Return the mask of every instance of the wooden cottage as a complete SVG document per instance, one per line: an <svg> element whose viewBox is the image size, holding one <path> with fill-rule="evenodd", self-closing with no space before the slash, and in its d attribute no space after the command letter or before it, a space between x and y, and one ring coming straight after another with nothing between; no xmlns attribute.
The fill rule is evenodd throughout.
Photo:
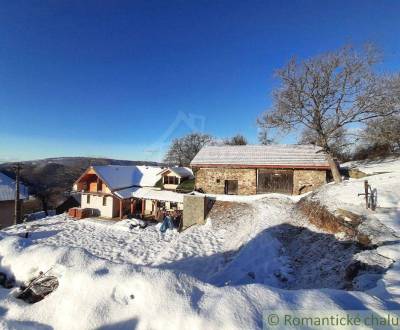
<svg viewBox="0 0 400 330"><path fill-rule="evenodd" d="M202 148L192 161L191 165L196 177L195 189L200 189L206 193L248 195L266 193L301 194L312 190L326 183L330 168L325 156L320 148L310 145L247 145L243 146L207 146Z"/></svg>

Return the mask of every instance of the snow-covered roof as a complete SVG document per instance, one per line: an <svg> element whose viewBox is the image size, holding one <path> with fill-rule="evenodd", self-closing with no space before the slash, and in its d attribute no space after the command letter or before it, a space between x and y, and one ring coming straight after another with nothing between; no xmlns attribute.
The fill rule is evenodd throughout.
<svg viewBox="0 0 400 330"><path fill-rule="evenodd" d="M203 147L191 162L191 166L218 165L229 165L268 166L303 167L330 167L323 152L321 152L321 148L311 145L245 145L243 146L207 146Z"/></svg>
<svg viewBox="0 0 400 330"><path fill-rule="evenodd" d="M103 166L91 166L100 177L108 186L112 190L120 189L122 188L134 186L145 186L150 187L154 186L161 177L160 172L161 168L154 166L130 166L108 165Z"/></svg>
<svg viewBox="0 0 400 330"><path fill-rule="evenodd" d="M0 201L7 201L14 200L15 198L15 181L3 173L0 172ZM20 182L20 198L22 199L26 199L29 197L28 194L28 188Z"/></svg>
<svg viewBox="0 0 400 330"><path fill-rule="evenodd" d="M163 201L183 203L183 198L184 194L177 193L172 191L152 189L150 188L133 187L113 192L118 196L123 199L134 197L134 198L147 199Z"/></svg>
<svg viewBox="0 0 400 330"><path fill-rule="evenodd" d="M164 169L160 174L163 174L169 171L173 172L174 174L182 178L191 177L193 177L193 173L191 169L187 167L181 167L175 166L177 167L169 167Z"/></svg>

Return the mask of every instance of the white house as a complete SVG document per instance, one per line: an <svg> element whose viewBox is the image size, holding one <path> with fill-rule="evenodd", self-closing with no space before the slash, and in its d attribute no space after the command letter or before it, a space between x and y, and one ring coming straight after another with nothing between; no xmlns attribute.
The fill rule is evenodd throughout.
<svg viewBox="0 0 400 330"><path fill-rule="evenodd" d="M161 208L168 210L182 210L183 206L183 195L174 192L162 190L155 187L158 181L162 178L163 168L155 166L125 166L108 165L104 166L92 166L87 169L73 185L73 191L81 193L81 209L91 209L95 215L107 218L117 218L121 219L127 215L134 215L140 213L142 216L149 215L157 219L157 215Z"/></svg>
<svg viewBox="0 0 400 330"><path fill-rule="evenodd" d="M131 213L135 213L137 206L134 199L128 191L135 187L154 187L157 182L161 178L160 174L161 168L154 166L127 166L107 165L105 166L92 166L88 168L74 184L73 190L82 194L81 201L81 208L89 208L97 211L97 215L108 218L121 218L125 215Z"/></svg>

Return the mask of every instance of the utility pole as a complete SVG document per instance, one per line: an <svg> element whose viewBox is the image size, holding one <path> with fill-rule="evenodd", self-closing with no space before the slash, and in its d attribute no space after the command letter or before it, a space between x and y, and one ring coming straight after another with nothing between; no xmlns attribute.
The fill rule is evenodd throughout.
<svg viewBox="0 0 400 330"><path fill-rule="evenodd" d="M15 173L16 177L15 182L15 210L14 214L15 218L14 217L15 224L17 224L21 223L21 211L20 188L20 174L21 164L19 163L17 163L15 167Z"/></svg>

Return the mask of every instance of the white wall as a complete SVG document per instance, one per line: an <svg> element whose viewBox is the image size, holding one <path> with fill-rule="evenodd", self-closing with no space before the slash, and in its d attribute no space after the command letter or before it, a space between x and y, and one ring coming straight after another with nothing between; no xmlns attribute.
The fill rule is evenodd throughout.
<svg viewBox="0 0 400 330"><path fill-rule="evenodd" d="M113 218L113 197L111 196L106 196L106 206L103 206L103 196L95 195L90 195L90 202L88 205L87 200L87 194L82 194L81 205L82 208L90 208L94 209L99 210L102 217Z"/></svg>
<svg viewBox="0 0 400 330"><path fill-rule="evenodd" d="M179 185L169 184L165 184L163 185L164 189L169 190L176 190L176 189L178 186Z"/></svg>
<svg viewBox="0 0 400 330"><path fill-rule="evenodd" d="M145 214L151 214L153 209L153 204L152 200L145 200L143 201L145 204Z"/></svg>

